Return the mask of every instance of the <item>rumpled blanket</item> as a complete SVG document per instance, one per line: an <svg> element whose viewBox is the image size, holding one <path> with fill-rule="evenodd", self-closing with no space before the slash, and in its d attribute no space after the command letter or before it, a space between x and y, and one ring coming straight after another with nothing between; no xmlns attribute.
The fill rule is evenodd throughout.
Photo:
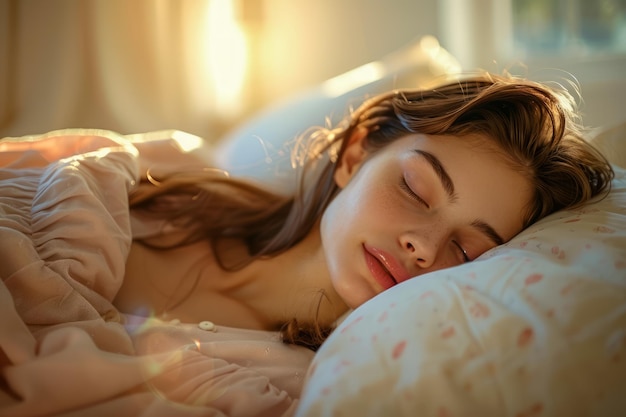
<svg viewBox="0 0 626 417"><path fill-rule="evenodd" d="M220 327L216 331L204 330L195 323L164 322L156 319L121 314L111 303L123 280L125 263L133 233L128 207L128 195L147 167L154 166L167 169L206 163L207 150L199 146L198 138L174 131L128 137L102 130L66 130L33 137L0 139L0 363L2 367L0 391L0 416L172 416L289 416L294 412L306 370L314 354L308 349L282 344L277 333Z"/></svg>

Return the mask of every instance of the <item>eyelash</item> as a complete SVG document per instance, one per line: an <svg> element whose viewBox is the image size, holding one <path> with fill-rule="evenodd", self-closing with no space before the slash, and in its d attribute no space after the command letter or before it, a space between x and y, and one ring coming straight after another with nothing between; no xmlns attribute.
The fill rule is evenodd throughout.
<svg viewBox="0 0 626 417"><path fill-rule="evenodd" d="M453 243L458 249L463 258L464 262L470 262L471 260L467 254L467 251L462 247L460 243L455 240L452 240Z"/></svg>
<svg viewBox="0 0 626 417"><path fill-rule="evenodd" d="M417 201L419 203L427 208L431 207L418 195L414 192L408 184L405 177L401 175L400 185L401 189L413 199Z"/></svg>
<svg viewBox="0 0 626 417"><path fill-rule="evenodd" d="M401 175L400 185L401 189L410 197L415 200L419 203L427 208L431 207L418 195L414 192L408 184L405 177ZM467 254L467 251L462 247L460 243L453 239L453 243L459 251L465 263L466 262L470 262L471 260Z"/></svg>

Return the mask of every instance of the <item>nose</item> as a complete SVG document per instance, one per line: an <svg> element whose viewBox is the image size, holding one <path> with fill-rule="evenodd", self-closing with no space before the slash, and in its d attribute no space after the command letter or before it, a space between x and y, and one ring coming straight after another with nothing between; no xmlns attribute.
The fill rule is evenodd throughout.
<svg viewBox="0 0 626 417"><path fill-rule="evenodd" d="M427 234L429 235L419 233L411 232L400 235L400 244L404 250L412 260L414 260L419 267L423 269L432 267L435 263L443 237L439 236L435 233Z"/></svg>

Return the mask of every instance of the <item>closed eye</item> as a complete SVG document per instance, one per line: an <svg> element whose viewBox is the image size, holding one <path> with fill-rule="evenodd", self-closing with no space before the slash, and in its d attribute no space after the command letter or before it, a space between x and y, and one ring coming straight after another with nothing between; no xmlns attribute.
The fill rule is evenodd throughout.
<svg viewBox="0 0 626 417"><path fill-rule="evenodd" d="M400 186L403 191L410 197L418 202L427 208L430 208L429 204L413 191L406 180L405 176L401 176L400 182Z"/></svg>
<svg viewBox="0 0 626 417"><path fill-rule="evenodd" d="M468 255L466 250L462 247L460 243L455 240L452 241L456 247L463 260L464 263L470 262L471 260Z"/></svg>

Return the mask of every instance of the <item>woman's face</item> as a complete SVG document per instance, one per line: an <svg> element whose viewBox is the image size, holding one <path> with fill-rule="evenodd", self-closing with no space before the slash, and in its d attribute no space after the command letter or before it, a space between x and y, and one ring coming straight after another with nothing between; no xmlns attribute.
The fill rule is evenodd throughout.
<svg viewBox="0 0 626 417"><path fill-rule="evenodd" d="M531 201L532 191L529 181L509 166L502 154L485 138L478 136L462 137L413 134L399 139L371 155L363 150L362 139L358 137L348 146L335 175L336 182L342 189L323 214L321 226L322 243L333 287L350 308L354 308L381 292L403 281L422 274L471 261L489 249L509 240L522 230L523 214Z"/></svg>

